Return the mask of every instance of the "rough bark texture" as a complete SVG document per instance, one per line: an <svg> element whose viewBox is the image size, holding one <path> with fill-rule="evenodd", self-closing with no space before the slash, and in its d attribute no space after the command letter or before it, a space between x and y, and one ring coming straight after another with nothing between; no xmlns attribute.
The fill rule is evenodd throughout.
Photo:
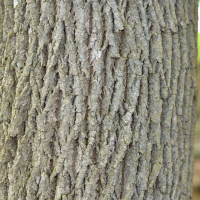
<svg viewBox="0 0 200 200"><path fill-rule="evenodd" d="M97 199L102 200L190 200L192 195L193 157L193 137L195 118L196 93L197 21L197 0L13 0L0 0L0 151L0 200L8 200L93 200Z"/></svg>

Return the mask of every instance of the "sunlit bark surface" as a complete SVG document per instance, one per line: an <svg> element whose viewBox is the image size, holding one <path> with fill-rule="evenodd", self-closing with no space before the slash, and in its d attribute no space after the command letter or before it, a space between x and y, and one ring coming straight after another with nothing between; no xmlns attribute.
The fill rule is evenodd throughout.
<svg viewBox="0 0 200 200"><path fill-rule="evenodd" d="M196 99L197 15L198 0L192 0L13 0L0 0L0 200L150 200L186 200L191 199L192 193L193 159L193 140Z"/></svg>

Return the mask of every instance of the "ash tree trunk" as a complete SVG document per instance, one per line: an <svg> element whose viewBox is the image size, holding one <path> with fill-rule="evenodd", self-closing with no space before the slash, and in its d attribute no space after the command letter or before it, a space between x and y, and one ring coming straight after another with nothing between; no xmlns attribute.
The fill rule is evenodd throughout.
<svg viewBox="0 0 200 200"><path fill-rule="evenodd" d="M1 0L0 5L0 153L0 200L8 200L124 200L187 200L192 198L193 154L193 135L194 131L196 98L197 14L198 0L33 0Z"/></svg>

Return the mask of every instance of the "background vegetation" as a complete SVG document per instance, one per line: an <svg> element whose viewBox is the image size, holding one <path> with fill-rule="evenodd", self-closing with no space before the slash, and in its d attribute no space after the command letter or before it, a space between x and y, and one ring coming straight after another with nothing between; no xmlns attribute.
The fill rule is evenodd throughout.
<svg viewBox="0 0 200 200"><path fill-rule="evenodd" d="M198 34L198 58L197 75L197 85L199 92L198 96L197 113L197 118L195 131L194 146L194 154L195 158L194 165L194 170L193 187L193 200L200 200L200 0L199 1L199 11Z"/></svg>

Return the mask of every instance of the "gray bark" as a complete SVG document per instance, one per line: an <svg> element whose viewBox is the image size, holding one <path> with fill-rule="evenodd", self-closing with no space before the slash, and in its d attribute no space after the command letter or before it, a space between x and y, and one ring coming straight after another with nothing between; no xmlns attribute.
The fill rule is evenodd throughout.
<svg viewBox="0 0 200 200"><path fill-rule="evenodd" d="M197 27L197 0L72 0L1 0L0 5L0 141L0 200L8 200L93 200L97 199L102 200L187 200L192 198L193 154L193 138L195 118L195 110L197 94L196 89Z"/></svg>

